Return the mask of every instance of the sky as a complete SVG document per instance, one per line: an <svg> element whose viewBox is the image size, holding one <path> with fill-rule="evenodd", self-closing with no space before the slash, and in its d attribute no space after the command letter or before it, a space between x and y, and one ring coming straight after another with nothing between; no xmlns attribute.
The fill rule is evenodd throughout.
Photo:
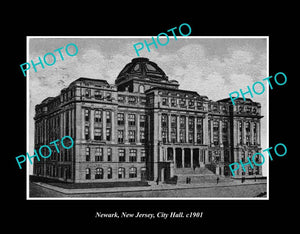
<svg viewBox="0 0 300 234"><path fill-rule="evenodd" d="M254 95L251 99L256 102L260 102L262 106L262 115L265 117L261 119L262 129L261 135L262 149L268 148L268 132L267 128L268 118L268 89L267 82L261 79L268 77L268 46L266 37L192 37L177 37L177 41L173 37L169 37L169 43L164 46L149 45L150 52L147 51L146 46L139 53L141 57L146 57L157 64L166 74L170 80L177 80L180 84L179 88L198 92L200 95L204 95L214 101L229 97L229 93L242 89L246 91L248 86L252 87L253 82L260 81L265 84L266 91L260 95ZM45 65L44 70L40 65L36 65L37 73L31 68L27 77L29 92L29 146L28 153L33 152L34 143L34 107L46 98L56 96L73 81L80 77L99 79L104 79L113 85L119 73L133 58L138 57L134 48L134 44L145 40L150 44L153 40L149 37L47 37L27 37L27 62L31 60L37 64L39 56L42 60L45 54L51 52L56 55L56 62L51 66ZM65 46L73 42L78 48L78 53L74 56L68 56L65 51ZM268 161L266 156L266 161L263 167L263 174L267 175L267 166ZM53 51L64 46L61 51L64 58L63 61L58 52ZM46 56L46 62L53 63L52 56ZM160 37L161 44L166 43L166 38ZM72 55L75 50L70 45L69 50ZM261 90L257 86L257 93Z"/></svg>

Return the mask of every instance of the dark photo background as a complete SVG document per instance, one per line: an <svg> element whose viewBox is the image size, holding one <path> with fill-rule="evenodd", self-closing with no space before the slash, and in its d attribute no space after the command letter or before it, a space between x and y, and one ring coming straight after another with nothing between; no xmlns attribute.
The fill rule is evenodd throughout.
<svg viewBox="0 0 300 234"><path fill-rule="evenodd" d="M141 12L131 12L136 15L131 19L128 14L124 16L112 16L100 17L99 13L73 16L51 17L51 23L36 24L46 13L37 13L26 18L26 22L31 22L30 26L12 25L16 29L12 37L6 37L5 41L13 45L10 49L11 59L7 60L9 65L3 78L5 82L3 100L3 126L2 131L4 138L3 186L2 191L7 204L5 214L7 220L19 218L26 222L25 228L33 229L39 225L44 224L55 229L64 226L80 226L90 228L92 224L99 228L105 223L113 228L123 224L159 223L163 224L170 223L175 226L186 224L196 224L200 231L207 224L211 231L218 227L225 231L234 231L234 224L244 224L242 231L249 228L258 228L270 224L268 220L272 220L272 223L288 221L291 216L291 202L296 188L295 165L296 155L292 153L292 145L290 141L297 130L292 115L297 113L291 107L296 104L296 99L291 99L291 87L296 77L293 73L292 56L295 52L292 37L283 17L267 17L263 12L247 14L242 13L218 15L218 21L212 20L216 15L210 15L211 18L204 17L199 13L194 15L171 12L169 17L165 13L147 14ZM80 200L26 201L26 169L19 170L14 157L26 153L26 79L18 66L26 61L26 36L141 36L156 35L185 22L192 27L192 36L269 36L269 74L274 75L278 72L283 72L287 75L288 81L284 86L277 86L269 92L269 101L270 112L269 126L270 132L269 145L274 147L278 143L283 143L287 146L288 154L282 158L275 156L269 167L270 182L269 187L270 197L269 201L243 200L207 200L195 201L187 200L157 201L145 200L141 201L129 200L118 201ZM95 219L95 211L102 212L153 212L186 211L203 212L203 217L199 219L169 219L165 220L129 219Z"/></svg>

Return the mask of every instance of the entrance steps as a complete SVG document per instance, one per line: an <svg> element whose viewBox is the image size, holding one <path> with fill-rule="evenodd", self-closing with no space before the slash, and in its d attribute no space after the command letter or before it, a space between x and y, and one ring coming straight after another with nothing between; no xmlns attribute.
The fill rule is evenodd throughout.
<svg viewBox="0 0 300 234"><path fill-rule="evenodd" d="M196 167L195 169L191 168L176 168L174 172L177 177L177 184L186 184L188 178L190 179L190 183L194 184L195 183L217 183L217 178L219 177L219 183L222 182L227 182L232 179L226 177L217 175L207 167Z"/></svg>
<svg viewBox="0 0 300 234"><path fill-rule="evenodd" d="M191 168L176 168L174 171L176 176L177 175L191 174L198 175L215 175L214 172L205 167L196 167L195 169Z"/></svg>

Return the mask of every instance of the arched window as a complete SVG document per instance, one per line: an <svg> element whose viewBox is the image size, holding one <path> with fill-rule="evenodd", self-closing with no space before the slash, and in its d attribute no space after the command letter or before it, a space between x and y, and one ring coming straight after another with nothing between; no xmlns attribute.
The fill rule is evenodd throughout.
<svg viewBox="0 0 300 234"><path fill-rule="evenodd" d="M90 168L86 168L86 179L91 179L91 173Z"/></svg>
<svg viewBox="0 0 300 234"><path fill-rule="evenodd" d="M140 85L139 87L139 91L140 93L144 93L145 89L144 85Z"/></svg>
<svg viewBox="0 0 300 234"><path fill-rule="evenodd" d="M129 178L136 178L137 176L137 168L133 167L131 167L129 171Z"/></svg>
<svg viewBox="0 0 300 234"><path fill-rule="evenodd" d="M95 180L96 179L103 179L103 169L101 168L96 168Z"/></svg>
<svg viewBox="0 0 300 234"><path fill-rule="evenodd" d="M119 169L118 167L118 178L120 179L125 178L125 168L120 167Z"/></svg>
<svg viewBox="0 0 300 234"><path fill-rule="evenodd" d="M112 169L110 166L107 170L107 178L110 179L112 178Z"/></svg>

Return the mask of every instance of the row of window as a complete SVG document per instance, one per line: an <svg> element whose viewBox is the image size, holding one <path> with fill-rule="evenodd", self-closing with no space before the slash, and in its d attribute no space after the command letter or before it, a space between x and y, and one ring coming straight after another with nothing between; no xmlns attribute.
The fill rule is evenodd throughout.
<svg viewBox="0 0 300 234"><path fill-rule="evenodd" d="M106 178L108 179L112 179L113 175L113 171L111 167L108 167L106 171L106 177L104 176L105 172L103 168L96 168L94 173L94 178L97 179L102 179ZM137 169L136 167L133 167L129 168L129 178L137 178ZM125 178L126 176L126 172L125 168L121 167L119 167L118 170L118 178L121 179ZM92 175L91 170L90 168L86 168L85 173L85 178L86 180L90 180ZM146 170L146 168L141 168L141 172L147 171Z"/></svg>
<svg viewBox="0 0 300 234"><path fill-rule="evenodd" d="M259 166L255 166L254 164L253 168L249 167L251 166L247 167L246 172L241 168L239 168L236 172L235 171L236 175L241 175L239 174L244 175L257 175L261 174L258 172L260 171Z"/></svg>
<svg viewBox="0 0 300 234"><path fill-rule="evenodd" d="M88 99L93 98L93 97L98 100L104 100L104 99L108 101L112 101L112 97L111 92L100 90L94 90L93 94L95 95L92 95L92 90L88 88L86 88L84 93L84 97Z"/></svg>
<svg viewBox="0 0 300 234"><path fill-rule="evenodd" d="M125 149L118 149L118 162L136 162L138 161L137 156L137 149L129 149L129 156L130 157L126 158L126 153ZM94 160L96 162L102 162L104 161L111 162L112 160L112 150L111 148L107 148L106 157L107 155L106 160L104 158L104 153L103 151L104 149L100 147L96 147L95 149ZM141 149L140 152L140 162L145 162L146 160L146 153L145 149ZM90 147L86 147L86 152L85 157L86 155L86 161L91 161L91 151Z"/></svg>
<svg viewBox="0 0 300 234"><path fill-rule="evenodd" d="M141 96L137 97L138 96L132 96L118 95L118 102L121 103L136 104L140 103L141 104L146 104L146 97Z"/></svg>
<svg viewBox="0 0 300 234"><path fill-rule="evenodd" d="M209 120L209 125L210 127L212 123L212 132L211 132L211 128L209 128L209 136L211 140L211 133L212 135L213 136L212 139L211 144L215 145L219 145L220 141L220 126L222 129L221 128L222 141L224 145L227 145L228 143L228 122L226 121L221 121L221 122L218 120Z"/></svg>
<svg viewBox="0 0 300 234"><path fill-rule="evenodd" d="M257 143L257 123L253 122L252 127L253 125L253 142L251 142L251 130L250 126L251 126L249 121L245 122L244 125L244 131L243 129L243 125L242 121L238 121L239 140L239 144L243 144L243 133L245 130L245 137L246 145L255 144Z"/></svg>
<svg viewBox="0 0 300 234"><path fill-rule="evenodd" d="M186 108L187 107L192 109L196 107L197 107L197 109L203 110L203 102L199 101L197 101L190 99L186 99L166 98L162 98L161 100L161 104L162 106L166 106L176 107L178 106L182 108Z"/></svg>
<svg viewBox="0 0 300 234"><path fill-rule="evenodd" d="M101 123L102 121L102 111L100 110L95 110L94 117L94 123ZM128 125L131 126L135 126L136 124L136 114L128 114ZM123 113L118 113L117 116L118 125L124 125L125 123L125 114ZM140 126L144 127L146 119L146 115L140 115ZM85 109L85 121L88 122L90 121L90 111L89 109ZM106 122L107 124L111 123L111 113L110 111L106 111Z"/></svg>
<svg viewBox="0 0 300 234"><path fill-rule="evenodd" d="M166 114L162 114L161 117L161 128L162 140L164 143L168 141L173 143L177 142L177 117L179 117L179 142L181 143L185 143L186 141L186 134L189 134L188 135L188 143L191 143L196 142L200 144L204 143L203 142L203 118L198 117L196 118L191 116L187 118L188 120L188 127L187 125L188 132L186 133L186 116L181 116L171 115L170 118L171 123L170 124L170 131L171 135L169 140L169 133L168 135L169 130L168 115ZM194 139L194 129L195 119L196 121L196 129L197 133L196 135L196 139Z"/></svg>

